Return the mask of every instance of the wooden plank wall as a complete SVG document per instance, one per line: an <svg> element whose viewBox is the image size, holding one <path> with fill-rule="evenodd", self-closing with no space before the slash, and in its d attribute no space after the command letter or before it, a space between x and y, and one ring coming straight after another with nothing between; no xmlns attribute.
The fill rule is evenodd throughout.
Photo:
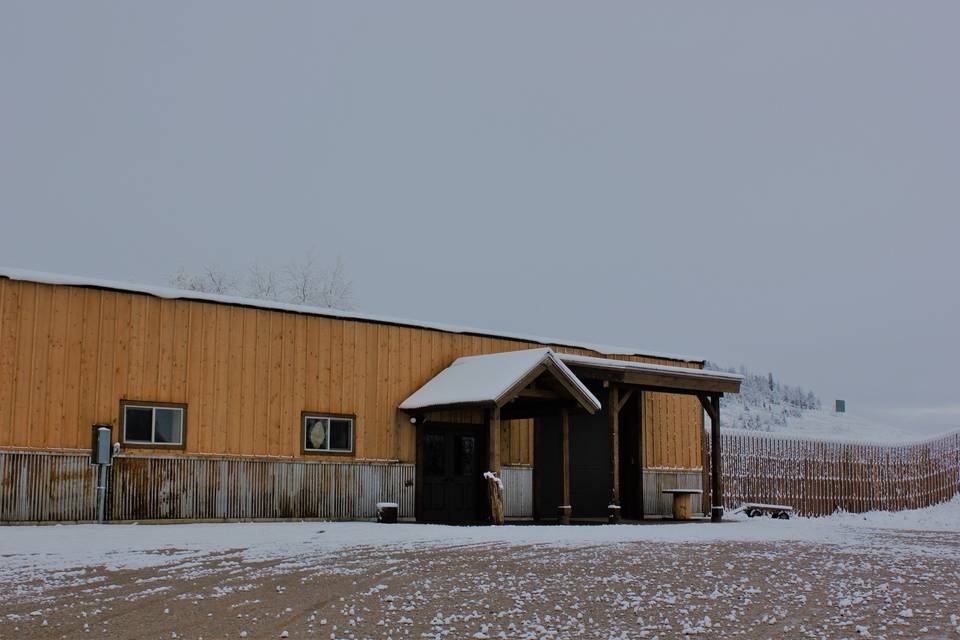
<svg viewBox="0 0 960 640"><path fill-rule="evenodd" d="M356 414L356 460L415 460L415 429L396 408L402 400L459 356L544 346L537 343L195 301L162 299L143 294L0 279L0 448L81 449L88 446L90 424L109 423L118 428L120 399L187 403L188 411L186 453L300 457L300 412L304 410ZM648 393L645 415L647 466L698 468L700 464L699 434L704 420L695 398ZM531 465L533 440L531 421L513 421L505 431L502 445L504 464ZM700 365L655 358L623 356L626 360L696 367ZM557 350L588 355L599 355L588 350L557 346Z"/></svg>
<svg viewBox="0 0 960 640"><path fill-rule="evenodd" d="M644 392L643 435L644 468L653 469L697 469L702 467L701 460L702 449L700 435L704 427L704 417L702 407L696 397L660 393Z"/></svg>
<svg viewBox="0 0 960 640"><path fill-rule="evenodd" d="M721 433L721 461L724 503L729 509L747 502L790 505L801 515L822 516L841 510L858 513L873 510L897 510L921 508L949 500L960 491L960 431L919 443L881 444L818 440L734 431Z"/></svg>

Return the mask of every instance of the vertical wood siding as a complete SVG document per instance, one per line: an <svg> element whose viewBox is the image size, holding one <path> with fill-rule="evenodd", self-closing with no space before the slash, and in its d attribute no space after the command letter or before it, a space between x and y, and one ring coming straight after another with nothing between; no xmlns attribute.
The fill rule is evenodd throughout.
<svg viewBox="0 0 960 640"><path fill-rule="evenodd" d="M645 469L643 473L644 513L649 516L656 515L672 517L673 511L673 496L662 492L667 489L702 489L702 474L698 471ZM693 513L703 513L701 495L693 495L691 507Z"/></svg>
<svg viewBox="0 0 960 640"><path fill-rule="evenodd" d="M303 458L299 446L301 410L356 414L355 460L415 461L415 429L396 408L402 400L459 356L537 347L539 343L185 300L160 299L143 294L0 279L0 448L68 449L88 446L90 424L111 423L118 436L120 399L185 403L189 406L185 453ZM696 398L650 393L645 404L646 466L700 467L699 433L704 421ZM505 423L502 447L504 464L532 464L532 420ZM649 357L622 356L624 360L695 367L700 365ZM559 351L598 356L589 350L553 345Z"/></svg>
<svg viewBox="0 0 960 640"><path fill-rule="evenodd" d="M842 442L760 435L742 432L722 432L721 437L721 456L724 502L726 507L733 508L747 501L791 505L799 514L812 516L827 515L837 510L857 512L922 508L948 500L960 491L960 432L924 442L899 445Z"/></svg>

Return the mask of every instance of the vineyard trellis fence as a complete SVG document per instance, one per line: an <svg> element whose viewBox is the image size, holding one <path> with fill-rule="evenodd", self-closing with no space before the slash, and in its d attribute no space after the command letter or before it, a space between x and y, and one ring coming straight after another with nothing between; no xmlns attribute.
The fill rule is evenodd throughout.
<svg viewBox="0 0 960 640"><path fill-rule="evenodd" d="M790 505L799 515L815 516L828 515L839 510L858 513L876 510L894 511L926 507L949 500L960 492L960 430L923 442L891 444L833 441L735 430L721 431L721 457L722 485L725 508L732 509L749 502ZM713 503L709 493L709 468L704 468L705 503ZM710 438L704 437L705 460L710 461Z"/></svg>

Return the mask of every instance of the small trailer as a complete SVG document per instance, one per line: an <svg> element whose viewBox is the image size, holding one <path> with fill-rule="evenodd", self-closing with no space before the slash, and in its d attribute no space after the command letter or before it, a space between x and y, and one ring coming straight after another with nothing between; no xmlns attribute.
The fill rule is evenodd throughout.
<svg viewBox="0 0 960 640"><path fill-rule="evenodd" d="M794 510L792 506L758 503L743 503L740 508L742 512L746 513L748 517L759 517L765 515L769 515L773 518L787 520L792 518L794 514Z"/></svg>

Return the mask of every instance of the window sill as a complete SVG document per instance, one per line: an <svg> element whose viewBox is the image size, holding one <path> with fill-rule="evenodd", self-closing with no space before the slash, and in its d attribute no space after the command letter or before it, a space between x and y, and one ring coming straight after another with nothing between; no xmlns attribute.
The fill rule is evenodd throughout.
<svg viewBox="0 0 960 640"><path fill-rule="evenodd" d="M127 442L125 441L120 443L122 449L146 449L169 450L186 450L186 444L169 444L157 443L135 442Z"/></svg>

